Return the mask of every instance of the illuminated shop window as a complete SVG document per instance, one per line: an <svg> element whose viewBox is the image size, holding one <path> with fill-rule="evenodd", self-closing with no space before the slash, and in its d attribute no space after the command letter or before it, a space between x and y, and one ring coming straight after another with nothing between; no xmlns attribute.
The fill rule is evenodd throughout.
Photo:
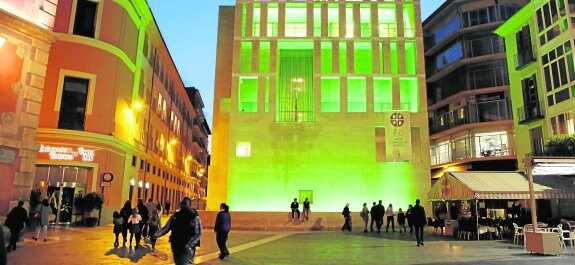
<svg viewBox="0 0 575 265"><path fill-rule="evenodd" d="M412 78L400 78L400 104L401 110L408 110L412 112L418 112L419 106L419 98L418 79L414 77Z"/></svg>
<svg viewBox="0 0 575 265"><path fill-rule="evenodd" d="M258 81L257 77L240 77L239 82L239 101L238 106L240 112L257 112L257 105L258 85Z"/></svg>
<svg viewBox="0 0 575 265"><path fill-rule="evenodd" d="M384 38L397 37L397 30L395 10L395 5L384 4L380 4L378 7L378 22L379 36Z"/></svg>
<svg viewBox="0 0 575 265"><path fill-rule="evenodd" d="M98 10L98 2L86 0L77 0L76 13L74 23L73 34L88 37L95 38L96 23Z"/></svg>
<svg viewBox="0 0 575 265"><path fill-rule="evenodd" d="M404 37L415 37L415 29L416 25L415 22L415 18L414 5L412 4L407 4L403 6L403 15L404 33Z"/></svg>
<svg viewBox="0 0 575 265"><path fill-rule="evenodd" d="M475 156L478 157L503 156L509 155L509 149L507 132L501 131L502 132L479 133L475 135L475 148L476 152Z"/></svg>
<svg viewBox="0 0 575 265"><path fill-rule="evenodd" d="M85 119L88 90L90 80L66 76L64 79L61 102L59 113L58 127L59 129L78 130L83 131L85 128Z"/></svg>
<svg viewBox="0 0 575 265"><path fill-rule="evenodd" d="M348 77L347 82L348 109L348 112L366 112L366 105L367 97L366 90L367 92L366 85L366 81L365 77Z"/></svg>
<svg viewBox="0 0 575 265"><path fill-rule="evenodd" d="M236 146L236 156L239 157L250 157L251 155L251 143L249 142L238 142Z"/></svg>
<svg viewBox="0 0 575 265"><path fill-rule="evenodd" d="M322 77L321 82L321 112L340 112L340 81L339 77Z"/></svg>
<svg viewBox="0 0 575 265"><path fill-rule="evenodd" d="M355 68L354 72L357 74L372 74L373 59L372 56L372 42L354 42L354 68Z"/></svg>
<svg viewBox="0 0 575 265"><path fill-rule="evenodd" d="M285 27L285 37L307 37L306 19L307 20L306 8L305 4L286 4Z"/></svg>
<svg viewBox="0 0 575 265"><path fill-rule="evenodd" d="M374 112L382 112L387 111L392 109L393 103L393 93L392 95L393 87L393 83L391 78L374 78L373 85Z"/></svg>

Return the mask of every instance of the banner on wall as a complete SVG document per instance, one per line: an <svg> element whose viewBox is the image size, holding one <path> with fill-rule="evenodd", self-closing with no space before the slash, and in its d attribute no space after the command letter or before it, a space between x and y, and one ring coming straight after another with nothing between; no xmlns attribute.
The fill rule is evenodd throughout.
<svg viewBox="0 0 575 265"><path fill-rule="evenodd" d="M410 161L412 152L411 133L410 112L406 111L393 111L385 113L385 135L386 157L386 162L401 162Z"/></svg>

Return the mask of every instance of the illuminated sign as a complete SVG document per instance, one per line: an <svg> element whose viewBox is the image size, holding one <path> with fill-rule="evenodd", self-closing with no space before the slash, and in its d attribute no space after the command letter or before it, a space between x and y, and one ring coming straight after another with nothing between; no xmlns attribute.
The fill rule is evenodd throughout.
<svg viewBox="0 0 575 265"><path fill-rule="evenodd" d="M411 148L411 132L410 113L406 111L400 112L386 112L386 131L385 135L386 149L386 161L396 161L394 162L410 161L412 152Z"/></svg>
<svg viewBox="0 0 575 265"><path fill-rule="evenodd" d="M65 161L79 160L83 161L90 162L94 161L95 154L95 150L91 149L87 149L82 147L73 148L69 147L55 147L41 144L40 148L39 153L44 153L48 154L51 160L67 160Z"/></svg>

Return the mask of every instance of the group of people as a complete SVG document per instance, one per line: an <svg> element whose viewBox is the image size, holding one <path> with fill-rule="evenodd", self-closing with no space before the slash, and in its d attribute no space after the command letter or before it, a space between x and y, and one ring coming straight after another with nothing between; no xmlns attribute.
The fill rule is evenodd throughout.
<svg viewBox="0 0 575 265"><path fill-rule="evenodd" d="M20 200L16 206L8 214L4 225L10 229L10 238L8 246L6 247L6 251L8 252L16 250L16 245L19 239L21 231L24 229L24 225L28 226L31 225L30 218L28 218L28 212L23 208L24 202ZM49 216L53 213L48 200L44 199L33 212L31 218L36 228L35 234L32 238L37 241L40 237L42 231L43 238L44 243L48 238L48 234Z"/></svg>
<svg viewBox="0 0 575 265"><path fill-rule="evenodd" d="M297 198L294 198L294 199L290 206L292 215L292 221L296 222L294 221L300 220L300 218L299 204ZM305 198L305 199L303 203L303 216L301 219L303 221L305 221L309 220L310 208L310 202L308 198Z"/></svg>
<svg viewBox="0 0 575 265"><path fill-rule="evenodd" d="M175 264L188 264L193 263L193 259L195 255L195 249L200 246L200 241L202 233L202 224L201 219L196 209L192 208L192 200L186 196L180 203L180 210L173 214L162 227L159 213L161 213L160 203L154 204L150 198L144 206L143 200L139 199L136 207L131 209L131 202L127 200L120 212L114 212L113 217L115 239L114 246L119 247L118 237L121 232L123 239L123 247L126 247L127 239L127 232L130 231L130 243L129 247L132 248L133 237L135 240L135 248L137 250L142 236L149 238L153 252L155 250L156 240L171 231L169 238ZM220 206L220 210L216 218L214 229L216 233L216 239L220 252L219 258L223 259L230 254L226 245L228 234L231 229L231 217L229 213L229 207L224 202Z"/></svg>
<svg viewBox="0 0 575 265"><path fill-rule="evenodd" d="M395 212L392 204L388 204L387 210L383 205L380 199L379 203L373 202L372 208L368 210L367 203L364 203L360 216L364 222L364 233L368 233L368 224L371 218L370 229L371 233L375 231L373 225L376 224L377 233L381 233L381 229L384 221L385 216L387 219L386 232L389 232L390 223L392 228L392 232L395 232ZM423 228L427 223L424 209L420 204L420 200L417 198L415 206L409 205L407 211L403 212L401 208L398 209L397 216L397 220L400 233L407 232L405 224L406 220L410 229L410 233L416 232L417 246L424 245L423 240ZM341 229L342 231L346 230L351 231L351 217L349 208L349 204L346 204L342 212L344 219L344 224Z"/></svg>

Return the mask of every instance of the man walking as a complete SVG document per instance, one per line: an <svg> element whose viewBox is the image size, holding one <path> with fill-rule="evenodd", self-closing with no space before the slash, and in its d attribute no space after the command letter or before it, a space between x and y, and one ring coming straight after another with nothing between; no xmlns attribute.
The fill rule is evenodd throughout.
<svg viewBox="0 0 575 265"><path fill-rule="evenodd" d="M371 221L370 224L370 232L372 232L374 231L373 228L374 223L376 218L375 219L376 207L376 202L373 202L373 204L370 210Z"/></svg>
<svg viewBox="0 0 575 265"><path fill-rule="evenodd" d="M227 248L226 244L228 237L229 232L231 229L231 217L229 211L229 206L224 203L220 203L220 211L217 215L214 227L214 232L216 232L216 240L219 250L220 250L219 259L222 260L230 254Z"/></svg>
<svg viewBox="0 0 575 265"><path fill-rule="evenodd" d="M383 224L383 220L385 209L385 208L382 204L382 200L379 200L378 206L377 204L376 206L376 215L375 213L377 231L379 233L381 233L381 229Z"/></svg>
<svg viewBox="0 0 575 265"><path fill-rule="evenodd" d="M417 246L423 246L424 245L423 238L423 228L426 223L426 219L425 212L424 208L420 205L420 201L418 198L416 201L416 205L412 208L413 224L415 228L416 237L417 241Z"/></svg>
<svg viewBox="0 0 575 265"><path fill-rule="evenodd" d="M394 223L394 215L395 215L392 207L392 203L391 205L390 203L386 211L387 221L386 230L386 234L388 231L390 223L392 224L392 231L395 232Z"/></svg>
<svg viewBox="0 0 575 265"><path fill-rule="evenodd" d="M189 197L185 197L180 204L180 210L172 215L164 227L155 233L154 237L156 238L164 235L171 231L170 240L171 247L173 254L174 263L177 265L193 264L193 260L195 253L195 248L199 246L202 233L202 226L200 217L195 210L191 208L191 200Z"/></svg>
<svg viewBox="0 0 575 265"><path fill-rule="evenodd" d="M24 228L24 224L29 225L29 221L27 215L27 211L23 208L24 202L23 201L19 201L17 206L12 209L9 213L5 222L5 224L10 230L11 235L8 247L6 249L7 252L10 252L12 250L16 250L16 244L19 239L21 230Z"/></svg>

